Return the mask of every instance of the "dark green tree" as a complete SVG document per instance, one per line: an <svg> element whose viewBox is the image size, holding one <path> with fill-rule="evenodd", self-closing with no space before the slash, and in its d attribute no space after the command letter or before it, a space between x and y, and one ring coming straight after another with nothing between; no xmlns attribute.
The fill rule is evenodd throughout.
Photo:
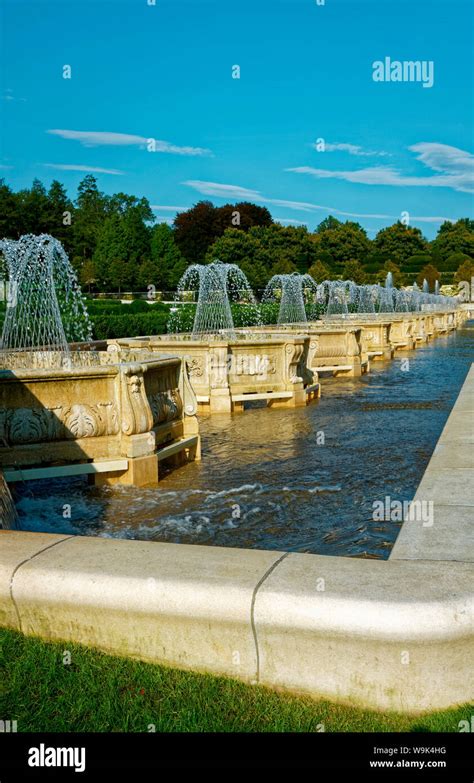
<svg viewBox="0 0 474 783"><path fill-rule="evenodd" d="M84 261L92 258L96 248L99 232L105 221L107 212L107 198L98 190L96 177L88 173L79 184L73 223L73 256Z"/></svg>
<svg viewBox="0 0 474 783"><path fill-rule="evenodd" d="M0 179L0 238L5 238L18 239L22 232L22 228L20 214L20 207L18 197L6 183L4 179Z"/></svg>
<svg viewBox="0 0 474 783"><path fill-rule="evenodd" d="M151 234L151 258L141 267L140 278L140 285L144 289L153 284L158 290L174 290L183 274L187 265L175 241L174 233L170 226L165 223L160 223L153 227Z"/></svg>
<svg viewBox="0 0 474 783"><path fill-rule="evenodd" d="M470 257L474 257L474 230L472 226L474 222L467 218L463 218L454 223L446 221L442 224L435 239L431 244L431 249L434 260L442 266L442 263L446 261L448 257L457 252L463 253Z"/></svg>
<svg viewBox="0 0 474 783"><path fill-rule="evenodd" d="M61 242L68 253L74 250L74 230L73 226L74 218L74 208L72 202L68 197L65 187L57 180L53 180L48 191L47 223L44 230L53 236Z"/></svg>
<svg viewBox="0 0 474 783"><path fill-rule="evenodd" d="M399 221L398 222L379 231L375 238L374 243L379 252L384 255L385 260L390 260L400 265L413 255L426 252L428 248L428 244L419 228L406 225Z"/></svg>
<svg viewBox="0 0 474 783"><path fill-rule="evenodd" d="M337 228L342 225L341 221L330 215L319 223L315 230L315 233L319 234L323 232L328 230Z"/></svg>
<svg viewBox="0 0 474 783"><path fill-rule="evenodd" d="M357 223L350 221L343 223L338 222L338 225L328 228L313 236L315 245L317 249L317 258L323 261L321 250L328 254L337 262L341 264L354 259L362 262L367 256L371 248L371 244L364 229Z"/></svg>

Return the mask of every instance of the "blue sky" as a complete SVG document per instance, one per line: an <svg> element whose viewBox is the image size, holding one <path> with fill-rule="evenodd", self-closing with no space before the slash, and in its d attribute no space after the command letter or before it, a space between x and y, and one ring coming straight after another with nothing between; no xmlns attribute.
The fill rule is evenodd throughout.
<svg viewBox="0 0 474 783"><path fill-rule="evenodd" d="M158 219L172 220L178 208L187 208L203 197L217 204L248 199L268 207L274 218L289 225L307 224L311 230L331 212L342 219L356 219L373 235L407 211L411 223L433 238L442 220L473 215L472 3L459 0L344 0L252 0L155 0L92 0L3 0L2 15L0 173L15 189L29 185L35 176L48 185L55 177L64 183L72 197L85 172L94 172L104 193L123 191L148 198ZM392 60L433 62L434 86L425 88L421 82L374 82L373 62ZM71 79L63 79L63 66L71 66ZM231 78L234 65L240 66L240 79ZM147 139L155 139L155 152L147 150ZM324 139L325 150L315 149L316 139Z"/></svg>

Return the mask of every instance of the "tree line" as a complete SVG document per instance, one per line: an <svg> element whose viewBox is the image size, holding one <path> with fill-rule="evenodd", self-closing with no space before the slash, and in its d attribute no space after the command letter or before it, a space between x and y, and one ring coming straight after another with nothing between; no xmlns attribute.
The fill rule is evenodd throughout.
<svg viewBox="0 0 474 783"><path fill-rule="evenodd" d="M156 222L148 200L120 192L109 196L99 190L96 178L89 174L80 182L75 200L70 199L64 186L55 179L47 190L36 178L30 188L14 192L4 180L0 180L0 237L16 238L26 233L50 233L62 242L79 276L82 285L89 291L145 291L150 284L158 290L174 290L188 265L194 263L208 263L216 259L241 266L254 290L263 288L274 273L308 272L319 282L325 279L352 279L357 283L382 281L389 270L393 272L395 286L427 280L432 288L437 279L442 285L470 279L474 272L474 221L464 217L454 223L447 221L441 225L434 240L428 241L419 229L399 222L381 229L372 241L359 223L352 221L342 222L332 216L326 217L312 233L304 226L284 226L274 221L267 208L246 202L215 207L210 201L200 201L190 209L177 214L172 226Z"/></svg>

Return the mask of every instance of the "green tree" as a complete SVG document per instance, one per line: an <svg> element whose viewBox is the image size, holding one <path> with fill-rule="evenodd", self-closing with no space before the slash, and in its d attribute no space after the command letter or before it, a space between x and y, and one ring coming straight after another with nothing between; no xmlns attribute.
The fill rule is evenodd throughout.
<svg viewBox="0 0 474 783"><path fill-rule="evenodd" d="M20 234L27 233L38 234L46 232L48 227L49 205L48 195L44 186L39 180L35 178L30 189L21 190L18 194L20 219Z"/></svg>
<svg viewBox="0 0 474 783"><path fill-rule="evenodd" d="M68 253L73 249L73 234L74 208L72 202L68 197L65 187L57 180L53 180L48 192L47 224L45 226L45 231L53 236L61 242Z"/></svg>
<svg viewBox="0 0 474 783"><path fill-rule="evenodd" d="M97 244L99 232L103 227L107 211L107 198L98 190L96 178L88 173L80 183L78 187L78 193L75 205L75 211L73 223L73 253L75 257L82 259L82 263L86 260L92 258Z"/></svg>
<svg viewBox="0 0 474 783"><path fill-rule="evenodd" d="M18 197L6 183L4 179L0 179L0 238L7 238L18 239L21 234L20 207Z"/></svg>
<svg viewBox="0 0 474 783"><path fill-rule="evenodd" d="M351 280L358 284L362 284L366 282L366 274L363 267L359 261L354 259L350 259L352 260L347 261L344 267L343 274L343 278L346 280Z"/></svg>
<svg viewBox="0 0 474 783"><path fill-rule="evenodd" d="M129 270L119 269L126 266L127 250L127 244L123 221L119 215L115 213L105 219L98 233L97 245L93 255L93 261L97 276L97 281L101 289L110 290L121 290L124 286L128 288Z"/></svg>
<svg viewBox="0 0 474 783"><path fill-rule="evenodd" d="M385 256L386 260L390 260L396 263L402 263L411 256L420 253L426 252L428 245L420 230L415 227L407 226L399 221L398 222L379 231L375 238L374 243L377 249Z"/></svg>
<svg viewBox="0 0 474 783"><path fill-rule="evenodd" d="M366 258L371 248L371 244L364 229L358 224L354 222L348 221L331 228L326 229L315 235L313 235L316 248L316 257L323 260L320 250L328 254L340 264L353 260L362 261Z"/></svg>
<svg viewBox="0 0 474 783"><path fill-rule="evenodd" d="M257 228L247 232L232 228L225 230L223 235L215 240L208 250L205 257L205 263L210 263L217 258L224 263L236 263L246 275L250 285L254 290L264 288L269 278L269 269L261 260L257 260L257 252L260 246Z"/></svg>
<svg viewBox="0 0 474 783"><path fill-rule="evenodd" d="M126 246L126 252L125 256L126 261L134 271L135 278L137 277L140 265L150 256L150 239L151 231L145 224L142 217L142 212L140 206L132 206L120 217Z"/></svg>
<svg viewBox="0 0 474 783"><path fill-rule="evenodd" d="M451 272L456 272L461 265L465 262L473 262L472 258L464 253L460 252L453 253L446 259L442 268L442 271Z"/></svg>
<svg viewBox="0 0 474 783"><path fill-rule="evenodd" d="M474 260L467 258L459 267L456 272L454 276L454 281L457 285L462 282L467 282L471 285L471 279L474 278Z"/></svg>
<svg viewBox="0 0 474 783"><path fill-rule="evenodd" d="M308 273L318 284L326 280L330 279L330 271L326 265L319 260L318 260L308 269Z"/></svg>
<svg viewBox="0 0 474 783"><path fill-rule="evenodd" d="M470 257L474 257L474 235L473 222L467 218L458 220L456 223L446 221L441 225L436 238L431 244L431 248L433 256L437 263L443 262L454 253L463 253Z"/></svg>
<svg viewBox="0 0 474 783"><path fill-rule="evenodd" d="M337 228L343 225L340 221L331 215L330 215L319 223L314 232L319 234L325 231Z"/></svg>
<svg viewBox="0 0 474 783"><path fill-rule="evenodd" d="M298 272L305 273L317 258L315 244L306 227L302 226L296 227L286 227L276 223L268 227L252 227L247 234L257 240L257 246L255 260L260 261L263 265L270 272L278 262L286 261L295 266Z"/></svg>
<svg viewBox="0 0 474 783"><path fill-rule="evenodd" d="M298 271L296 267L292 262L285 258L282 258L275 263L272 267L270 271L270 278L274 275L292 274Z"/></svg>
<svg viewBox="0 0 474 783"><path fill-rule="evenodd" d="M95 264L92 260L88 260L84 262L81 268L79 276L80 283L83 288L87 287L89 293L91 292L91 288L95 287L97 282L97 272Z"/></svg>
<svg viewBox="0 0 474 783"><path fill-rule="evenodd" d="M144 288L151 284L155 285L157 289L166 290L174 290L183 274L186 268L186 263L175 241L174 231L165 223L160 223L153 227L151 234L151 259L142 266L140 274L140 284Z"/></svg>
<svg viewBox="0 0 474 783"><path fill-rule="evenodd" d="M138 214L143 222L150 222L154 220L154 215L148 200L145 197L139 198L120 192L107 198L106 205L106 210L107 214L117 213L124 216L131 212Z"/></svg>

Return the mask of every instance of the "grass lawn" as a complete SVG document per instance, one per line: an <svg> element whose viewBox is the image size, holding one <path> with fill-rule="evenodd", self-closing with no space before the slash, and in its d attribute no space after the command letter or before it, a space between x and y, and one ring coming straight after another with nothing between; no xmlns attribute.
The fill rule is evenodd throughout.
<svg viewBox="0 0 474 783"><path fill-rule="evenodd" d="M17 720L19 732L115 731L148 732L152 723L157 732L238 732L312 732L324 730L328 732L423 731L459 732L459 720L469 719L474 709L468 706L422 716L407 716L394 713L380 713L274 692L262 686L248 686L229 678L190 673L128 659L109 656L91 649L67 643L49 643L0 628L0 717L4 720ZM63 664L63 654L67 649L71 655L71 664Z"/></svg>

